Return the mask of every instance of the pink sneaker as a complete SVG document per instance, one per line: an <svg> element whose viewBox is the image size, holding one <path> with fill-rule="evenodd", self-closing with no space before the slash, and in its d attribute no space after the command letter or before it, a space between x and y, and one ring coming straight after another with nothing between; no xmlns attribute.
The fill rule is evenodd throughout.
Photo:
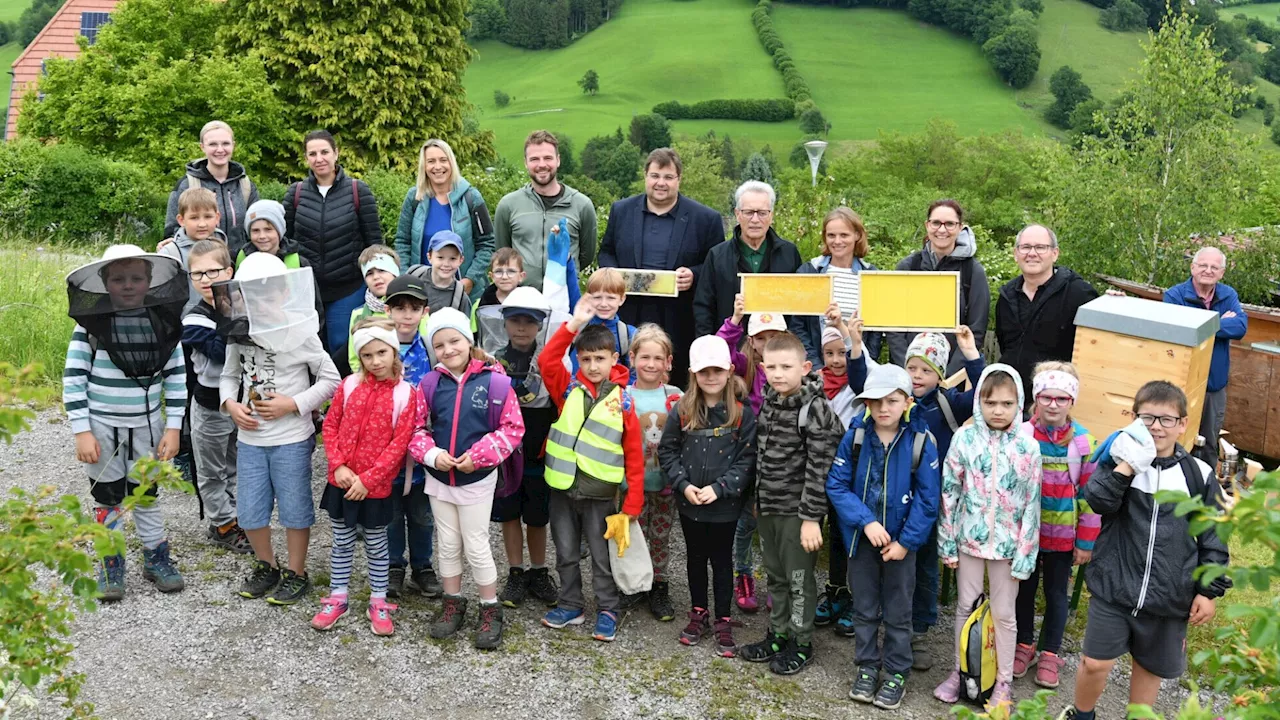
<svg viewBox="0 0 1280 720"><path fill-rule="evenodd" d="M1010 683L997 681L989 700L986 704L986 709L990 711L1002 705L1012 705L1012 693Z"/></svg>
<svg viewBox="0 0 1280 720"><path fill-rule="evenodd" d="M758 603L755 593L755 583L753 575L749 573L741 573L736 577L735 587L736 605L745 612L753 613L758 611Z"/></svg>
<svg viewBox="0 0 1280 720"><path fill-rule="evenodd" d="M341 619L347 615L349 609L346 595L330 596L323 599L321 603L322 609L311 619L311 625L315 630L326 631L333 629Z"/></svg>
<svg viewBox="0 0 1280 720"><path fill-rule="evenodd" d="M960 675L958 670L953 670L942 683L935 688L934 695L937 699L945 703L952 704L958 702L959 698L961 682Z"/></svg>
<svg viewBox="0 0 1280 720"><path fill-rule="evenodd" d="M370 601L368 616L373 634L380 636L391 636L394 632L394 627L390 616L393 611L397 610L398 606L387 603L385 599L378 598Z"/></svg>
<svg viewBox="0 0 1280 720"><path fill-rule="evenodd" d="M1059 674L1064 662L1059 656L1046 651L1041 654L1035 680L1036 684L1042 687L1053 689L1059 687Z"/></svg>
<svg viewBox="0 0 1280 720"><path fill-rule="evenodd" d="M1030 668L1038 662L1037 654L1033 646L1021 644L1017 644L1014 657L1012 674L1014 678L1021 678L1025 676Z"/></svg>

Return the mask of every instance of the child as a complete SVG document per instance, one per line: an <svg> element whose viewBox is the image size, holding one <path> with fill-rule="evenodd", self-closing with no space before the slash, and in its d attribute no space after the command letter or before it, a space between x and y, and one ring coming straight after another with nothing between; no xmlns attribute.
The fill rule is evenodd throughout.
<svg viewBox="0 0 1280 720"><path fill-rule="evenodd" d="M392 517L392 481L404 472L404 460L419 410L420 397L403 378L403 365L398 352L399 343L391 320L369 318L359 322L351 339L360 361L357 371L343 382L334 397L323 423L323 436L328 465L328 479L319 506L329 514L333 524L330 593L321 603L321 609L310 622L314 629L331 630L348 612L348 588L355 552L357 525L363 530L371 593L367 616L374 635L391 636L395 630L390 615L397 607L387 603L389 561L387 527Z"/></svg>
<svg viewBox="0 0 1280 720"><path fill-rule="evenodd" d="M644 499L644 462L642 433L628 386L630 371L618 362L617 339L604 325L588 325L595 316L593 301L584 297L578 302L571 320L556 332L539 355L539 364L549 393L561 414L552 427L546 447L546 481L551 490L551 527L561 585L558 606L543 617L543 625L556 629L584 623L584 602L580 567L581 543L584 532L590 549L594 595L598 611L592 638L608 642L615 640L618 621L619 595L611 572L607 536L620 535L628 520L642 514ZM562 360L573 342L581 366L572 382ZM616 497L625 478L627 486L620 514L615 514ZM619 542L619 552L625 551L625 543Z"/></svg>
<svg viewBox="0 0 1280 720"><path fill-rule="evenodd" d="M695 340L690 347L690 370L694 377L687 392L667 417L658 452L663 470L678 498L680 522L687 549L687 575L691 598L690 622L678 637L684 645L694 645L713 628L707 600L707 563L712 565L717 653L722 657L732 657L737 653L730 616L733 577L732 558L734 532L745 498L754 479L756 458L754 414L738 399L745 396L745 384L733 374L728 345L718 336L704 336ZM644 350L637 336L637 352Z"/></svg>
<svg viewBox="0 0 1280 720"><path fill-rule="evenodd" d="M442 587L431 564L434 528L429 499L423 490L426 470L420 464L412 463L411 477L407 478L403 469L393 483L391 497L392 506L388 540L390 556L388 598L399 598L404 590L406 570L406 544L412 581L423 594L431 598L441 597ZM423 280L405 273L389 283L386 290L387 312L394 325L399 343L399 354L404 370L404 380L416 388L431 366L427 347L420 331L426 315L426 290Z"/></svg>
<svg viewBox="0 0 1280 720"><path fill-rule="evenodd" d="M261 251L248 256L236 271L236 282L248 314L247 336L231 336L220 381L221 408L237 425L238 522L247 535L256 555L251 571L238 592L241 597L254 599L266 596L268 604L291 605L304 598L311 588L305 560L315 514L311 482L315 427L310 415L332 396L340 380L336 368L321 343L318 333L319 318L313 304L303 299L315 295L310 269L288 270L278 257ZM288 564L283 570L278 567L272 543L270 523L273 507L278 510L280 523L286 528ZM221 297L216 305L223 314Z"/></svg>
<svg viewBox="0 0 1280 720"><path fill-rule="evenodd" d="M189 283L177 261L128 245L109 246L100 260L75 269L68 277L69 314L76 322L66 356L62 398L75 438L76 456L88 472L97 521L110 529L123 529L122 502L138 485L129 475L137 459L149 455L166 462L177 455L187 393L182 349L178 347L181 335L180 314L189 294ZM133 520L143 548L143 577L165 593L184 590L184 580L172 560L159 503L135 506ZM125 589L125 557L119 554L104 558L99 571L99 590L103 603L123 600Z"/></svg>
<svg viewBox="0 0 1280 720"><path fill-rule="evenodd" d="M276 256L282 261L287 269L295 269L311 267L310 262L302 256L297 243L285 235L286 229L285 213L282 204L273 200L259 200L250 205L245 214L245 220L250 242L240 249L236 258L235 267L240 267L248 256L256 252L260 252ZM316 310L318 314L318 333L323 343L325 336L325 313L319 287L316 285L314 292Z"/></svg>
<svg viewBox="0 0 1280 720"><path fill-rule="evenodd" d="M472 330L477 333L480 329L476 317L478 308L502 304L512 291L521 285L526 277L521 256L514 248L500 248L495 252L491 261L490 272L493 282L485 288L480 297L471 308ZM484 345L478 340L477 345Z"/></svg>
<svg viewBox="0 0 1280 720"><path fill-rule="evenodd" d="M235 496L236 488L236 424L220 411L219 385L226 352L226 339L217 332L212 284L232 277L232 270L229 252L225 244L217 240L200 240L187 249L191 281L202 300L184 315L182 341L191 366L188 388L190 396L190 423L200 503L210 522L206 536L216 545L244 554L253 552L247 538L236 520ZM183 192L183 197L195 192L213 193L203 188ZM181 213L183 203L181 199L179 221L188 216Z"/></svg>
<svg viewBox="0 0 1280 720"><path fill-rule="evenodd" d="M1085 485L1084 499L1101 517L1101 529L1094 557L1085 570L1091 598L1074 703L1059 717L1091 720L1116 658L1127 653L1133 657L1128 703L1154 706L1163 678L1178 678L1185 670L1187 625L1203 626L1214 617L1217 599L1231 586L1229 578L1221 577L1206 585L1194 580L1195 568L1209 564L1226 566L1229 562L1228 548L1211 525L1196 536L1189 536L1189 518L1177 515L1175 502L1156 502L1155 493L1166 489L1201 497L1207 507L1222 508L1222 492L1208 464L1190 456L1176 441L1187 428L1187 398L1182 390L1166 381L1146 383L1135 396L1132 410L1138 420L1109 438L1097 452L1098 467Z"/></svg>
<svg viewBox="0 0 1280 720"><path fill-rule="evenodd" d="M956 703L960 692L959 658L960 637L965 621L983 590L984 572L990 584L989 601L995 627L996 683L990 699L991 708L1010 701L1013 660L1017 629L1015 611L1019 580L1027 580L1035 566L1039 542L1041 463L1037 442L1019 433L1024 398L1020 379L1013 367L999 363L986 368L975 385L979 397L973 409L973 424L961 428L954 437L952 447L945 461L942 479L942 510L937 532L938 552L945 564L956 571L958 593L955 629L957 654L954 669L933 693L942 702Z"/></svg>
<svg viewBox="0 0 1280 720"><path fill-rule="evenodd" d="M387 317L387 306L384 300L388 285L400 275L398 254L386 245L375 244L362 251L358 259L366 285L365 301L363 305L355 310L351 316L348 336L347 357L350 369L359 368L359 362L350 340L356 324L364 319L374 317Z"/></svg>
<svg viewBox="0 0 1280 720"><path fill-rule="evenodd" d="M640 526L647 541L654 570L652 589L648 593L649 608L656 619L664 622L674 620L675 611L671 601L667 571L669 557L668 544L676 516L676 500L660 466L658 451L668 416L683 394L679 388L664 383L672 367L674 349L670 337L655 324L646 323L637 330L631 342L631 363L636 379L630 390L644 435L645 469L645 501Z"/></svg>
<svg viewBox="0 0 1280 720"><path fill-rule="evenodd" d="M847 555L849 586L859 589L853 596L857 673L849 698L885 709L896 709L902 700L912 663L911 599L914 588L916 552L928 541L936 521L940 479L937 449L922 417L910 414L911 380L906 371L895 365L880 365L871 372L858 399L866 401L866 411L855 419L843 439L826 483L827 494L844 537L851 538L849 546L832 547L829 552ZM884 628L883 650L877 646L881 624Z"/></svg>
<svg viewBox="0 0 1280 720"><path fill-rule="evenodd" d="M617 318L617 313L626 300L626 280L616 268L604 267L596 270L588 279L586 296L592 301L595 311L595 315L589 324L605 326L615 337L617 351L620 355L622 364L629 366L631 345L636 329ZM571 351L570 355L574 371L578 369L576 354Z"/></svg>
<svg viewBox="0 0 1280 720"><path fill-rule="evenodd" d="M1096 467L1091 457L1098 444L1085 428L1071 418L1070 412L1079 393L1079 378L1072 363L1051 361L1036 364L1033 382L1034 413L1031 419L1022 425L1021 432L1037 441L1042 459L1042 477L1039 551L1036 565L1027 581L1019 584L1016 613L1018 634L1013 666L1013 678L1023 677L1032 665L1038 665L1034 682L1042 687L1057 688L1063 660L1059 657L1067 616L1072 567L1089 562L1100 527L1100 519L1083 498L1083 488ZM1042 576L1044 585L1045 607L1042 631L1043 649L1038 655L1035 646L1036 593Z"/></svg>
<svg viewBox="0 0 1280 720"><path fill-rule="evenodd" d="M419 266L410 269L411 272L420 276L427 282L429 314L447 307L456 309L465 314L470 312L472 308L464 287L459 278L459 270L464 260L462 238L451 230L441 230L432 235L429 242L427 257L430 269Z"/></svg>
<svg viewBox="0 0 1280 720"><path fill-rule="evenodd" d="M812 641L814 613L817 599L815 573L816 554L822 543L820 523L827 511L825 484L843 428L822 392L820 376L813 370L800 340L788 332L770 338L764 349L764 368L769 384L758 427L758 508L761 545L773 604L768 632L763 641L742 648L742 656L749 662L770 662L771 671L789 676L802 670L815 656Z"/></svg>
<svg viewBox="0 0 1280 720"><path fill-rule="evenodd" d="M219 227L220 219L216 198L211 190L201 187L187 188L179 197L177 220L179 227L174 236L169 242L161 243L156 253L177 259L184 270L190 270L189 259L191 249L196 242L213 239L226 243L226 236ZM191 283L190 298L184 308L184 313L189 312L200 302L202 295L197 289L194 277Z"/></svg>
<svg viewBox="0 0 1280 720"><path fill-rule="evenodd" d="M824 362L821 372L824 393L846 430L853 420L855 403L862 407L848 383L848 330L837 305L833 304L828 313L827 320L838 324L826 326L821 333L821 350ZM824 626L836 622L836 632L848 636L854 634L853 606L846 578L848 571L848 557L845 552L833 551L828 553L828 579L815 610L815 625ZM843 548L848 546L841 534L840 525L829 498L827 520L831 548Z"/></svg>
<svg viewBox="0 0 1280 720"><path fill-rule="evenodd" d="M476 358L468 316L453 308L443 308L430 314L426 337L436 363L434 369L424 377L421 386L424 401L410 449L414 459L428 467L426 486L438 532L439 568L444 594L442 613L430 629L433 638L444 639L458 632L465 619L467 602L461 595L462 558L464 550L478 589L480 601L480 620L475 642L476 649L496 649L501 643L503 632L503 611L497 597L497 575L489 540L489 522L500 466L522 441L524 426L517 397L499 368ZM427 390L431 382L437 383L434 392ZM490 404L500 404L496 414Z"/></svg>

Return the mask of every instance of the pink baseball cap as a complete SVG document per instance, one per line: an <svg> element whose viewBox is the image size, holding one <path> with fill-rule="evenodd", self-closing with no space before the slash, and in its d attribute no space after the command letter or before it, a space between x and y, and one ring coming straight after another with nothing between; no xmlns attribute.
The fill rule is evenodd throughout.
<svg viewBox="0 0 1280 720"><path fill-rule="evenodd" d="M732 370L732 363L728 346L724 339L714 335L707 335L695 339L690 347L690 356L689 371L695 373L701 370L712 367L728 370Z"/></svg>

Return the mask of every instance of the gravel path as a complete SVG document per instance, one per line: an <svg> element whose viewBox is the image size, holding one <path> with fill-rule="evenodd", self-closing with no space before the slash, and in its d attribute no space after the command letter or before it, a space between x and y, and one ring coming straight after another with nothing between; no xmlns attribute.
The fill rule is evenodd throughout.
<svg viewBox="0 0 1280 720"><path fill-rule="evenodd" d="M714 658L711 646L685 648L674 639L684 623L658 623L643 609L626 616L615 644L593 642L588 626L553 632L538 624L543 608L530 605L507 613L508 632L501 650L484 654L471 647L469 638L441 642L428 639L425 631L439 603L416 596L402 600L394 638L375 638L364 621L351 621L324 635L307 626L324 589L316 589L314 602L284 609L234 596L247 560L206 545L194 498L168 496L164 506L175 555L187 580L187 591L166 597L142 580L136 542L128 559L127 600L82 618L76 629L77 668L87 674L84 697L96 704L101 717L134 720L184 720L188 718L384 718L388 717L509 718L876 718L885 713L847 700L853 660L851 642L819 628L815 663L795 678L776 677L763 667ZM83 473L75 462L70 431L60 411L48 411L10 446L0 445L0 485L29 488L53 482L63 492L88 495ZM930 696L942 674L937 669L913 676L903 705L894 715L908 719L946 717L950 709ZM315 576L328 576L329 521L322 516L316 527L308 569ZM676 531L671 565L673 598L678 608L687 608L682 541ZM1118 670L1100 708L1100 718L1122 718L1126 679ZM765 616L740 616L739 643L763 636ZM951 621L934 630L934 657L951 653ZM1070 696L1079 638L1070 638L1062 691ZM1177 683L1167 683L1159 711L1171 712L1186 695ZM1030 697L1036 688L1029 677L1015 682L1015 697ZM360 551L353 592L367 593ZM316 454L316 495L323 484L323 456ZM500 533L494 532L495 557L502 563ZM467 631L474 633L476 610L472 605Z"/></svg>

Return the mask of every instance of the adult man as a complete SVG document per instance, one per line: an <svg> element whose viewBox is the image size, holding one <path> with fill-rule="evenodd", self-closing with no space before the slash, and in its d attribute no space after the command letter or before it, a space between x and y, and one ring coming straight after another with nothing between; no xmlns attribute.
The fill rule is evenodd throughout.
<svg viewBox="0 0 1280 720"><path fill-rule="evenodd" d="M746 181L734 193L736 226L732 238L713 247L707 255L697 284L694 305L695 328L698 336L715 333L722 322L733 314L734 297L739 291L739 273L793 273L802 262L797 246L779 236L772 228L773 212L776 194L770 185L758 181Z"/></svg>
<svg viewBox="0 0 1280 720"><path fill-rule="evenodd" d="M1218 455L1218 437L1224 423L1226 406L1226 388L1229 378L1229 341L1244 337L1247 331L1247 316L1234 289L1220 282L1226 269L1225 253L1214 247L1202 247L1192 258L1190 279L1165 291L1163 298L1164 302L1215 311L1221 315L1220 326L1215 339L1202 411L1199 433L1205 440L1205 450L1201 457L1215 469Z"/></svg>
<svg viewBox="0 0 1280 720"><path fill-rule="evenodd" d="M1048 360L1071 361L1076 330L1074 322L1077 308L1099 296L1096 290L1078 274L1067 268L1054 266L1060 252L1056 234L1045 225L1031 224L1022 229L1015 238L1014 253L1021 275L1014 277L1000 288L996 308L996 334L1002 361L1014 367L1024 379L1032 379L1035 363Z"/></svg>
<svg viewBox="0 0 1280 720"><path fill-rule="evenodd" d="M495 248L514 247L521 256L527 276L525 284L542 290L548 236L562 218L566 220L571 239L570 251L580 270L589 266L595 258L597 231L597 217L593 203L587 196L558 181L557 174L560 163L557 140L549 131L540 130L529 134L525 144L525 164L530 180L525 186L504 196L497 206L494 218Z"/></svg>
<svg viewBox="0 0 1280 720"><path fill-rule="evenodd" d="M719 213L679 193L682 165L678 154L670 148L657 148L650 153L645 164L645 193L614 202L600 248L599 265L605 267L676 271L677 298L643 298L624 304L619 311L620 318L634 326L651 321L664 328L674 343L674 360L669 382L681 388L686 387L689 347L696 336L693 317L693 289L709 251L724 240L724 229Z"/></svg>

